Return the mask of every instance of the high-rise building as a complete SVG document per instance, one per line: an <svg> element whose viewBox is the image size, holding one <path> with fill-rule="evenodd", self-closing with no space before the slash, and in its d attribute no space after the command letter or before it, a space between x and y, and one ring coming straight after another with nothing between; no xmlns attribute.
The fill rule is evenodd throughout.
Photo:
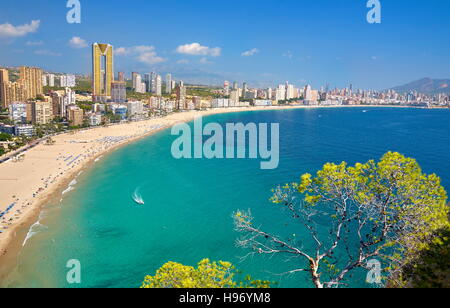
<svg viewBox="0 0 450 308"><path fill-rule="evenodd" d="M48 86L51 87L55 87L55 75L53 74L47 74L46 77Z"/></svg>
<svg viewBox="0 0 450 308"><path fill-rule="evenodd" d="M179 110L182 109L187 109L186 102L186 88L181 80L180 83L177 87L177 92L176 90L177 98L177 108L175 108Z"/></svg>
<svg viewBox="0 0 450 308"><path fill-rule="evenodd" d="M306 85L305 87L304 94L304 100L307 101L311 101L312 99L312 90L310 85Z"/></svg>
<svg viewBox="0 0 450 308"><path fill-rule="evenodd" d="M66 87L64 93L64 102L65 106L72 105L76 104L76 92L71 89L70 87Z"/></svg>
<svg viewBox="0 0 450 308"><path fill-rule="evenodd" d="M9 81L5 83L0 83L0 106L3 108L8 108L9 105L14 102L25 102L28 98L27 90L23 84L16 82L9 82Z"/></svg>
<svg viewBox="0 0 450 308"><path fill-rule="evenodd" d="M118 81L121 82L125 82L125 73L123 72L118 72Z"/></svg>
<svg viewBox="0 0 450 308"><path fill-rule="evenodd" d="M295 89L293 85L290 85L287 81L286 83L286 99L288 100L292 99L296 96L295 93Z"/></svg>
<svg viewBox="0 0 450 308"><path fill-rule="evenodd" d="M43 94L42 75L42 70L38 68L32 67L27 67L23 66L19 68L20 74L19 83L23 85L26 90L26 95L27 99L33 99Z"/></svg>
<svg viewBox="0 0 450 308"><path fill-rule="evenodd" d="M32 123L42 125L49 124L53 118L53 116L52 103L43 101L38 101L36 102L32 102L31 106L32 114Z"/></svg>
<svg viewBox="0 0 450 308"><path fill-rule="evenodd" d="M82 109L77 106L73 106L68 108L68 119L71 125L74 126L82 126L84 121L84 113L83 109Z"/></svg>
<svg viewBox="0 0 450 308"><path fill-rule="evenodd" d="M148 74L144 74L144 83L146 84L146 88L147 92L151 93L152 84L151 75L152 74L146 73Z"/></svg>
<svg viewBox="0 0 450 308"><path fill-rule="evenodd" d="M8 104L6 94L6 85L9 84L9 71L5 69L0 69L0 105L2 108L6 108Z"/></svg>
<svg viewBox="0 0 450 308"><path fill-rule="evenodd" d="M52 103L52 108L53 116L56 117L65 117L64 99L63 95L59 92L52 92L50 95Z"/></svg>
<svg viewBox="0 0 450 308"><path fill-rule="evenodd" d="M126 101L126 83L123 81L112 82L111 93L111 100L116 103L125 103Z"/></svg>
<svg viewBox="0 0 450 308"><path fill-rule="evenodd" d="M165 93L167 94L171 94L172 92L172 76L171 74L167 74L166 77L166 84Z"/></svg>
<svg viewBox="0 0 450 308"><path fill-rule="evenodd" d="M267 97L268 99L272 99L273 95L273 93L272 88L268 88L267 91Z"/></svg>
<svg viewBox="0 0 450 308"><path fill-rule="evenodd" d="M21 123L25 123L27 119L27 104L23 103L14 103L9 105L9 119L15 124Z"/></svg>
<svg viewBox="0 0 450 308"><path fill-rule="evenodd" d="M238 106L239 102L239 91L235 89L233 89L230 93L230 101L233 105L234 106Z"/></svg>
<svg viewBox="0 0 450 308"><path fill-rule="evenodd" d="M157 74L155 72L151 72L150 79L150 89L148 91L151 93L156 93L156 84Z"/></svg>
<svg viewBox="0 0 450 308"><path fill-rule="evenodd" d="M159 75L157 75L155 81L155 94L158 96L162 96L162 77Z"/></svg>
<svg viewBox="0 0 450 308"><path fill-rule="evenodd" d="M146 83L144 82L142 82L142 78L140 74L137 74L136 79L136 85L135 92L140 93L145 93L147 91L146 88Z"/></svg>
<svg viewBox="0 0 450 308"><path fill-rule="evenodd" d="M114 80L113 46L108 44L100 44L96 43L92 45L92 53L93 75L93 97L106 97L111 96L111 85Z"/></svg>
<svg viewBox="0 0 450 308"><path fill-rule="evenodd" d="M226 97L227 96L230 94L230 85L229 81L226 81L224 82L223 93Z"/></svg>
<svg viewBox="0 0 450 308"><path fill-rule="evenodd" d="M139 74L136 72L132 72L132 86L135 91L137 87L137 78Z"/></svg>
<svg viewBox="0 0 450 308"><path fill-rule="evenodd" d="M76 85L76 79L75 75L62 75L58 78L60 78L60 87L75 87Z"/></svg>
<svg viewBox="0 0 450 308"><path fill-rule="evenodd" d="M9 82L9 71L5 69L0 69L0 83L5 83Z"/></svg>
<svg viewBox="0 0 450 308"><path fill-rule="evenodd" d="M247 95L246 95L248 90L248 86L247 83L244 82L243 85L242 97L243 95L244 99Z"/></svg>
<svg viewBox="0 0 450 308"><path fill-rule="evenodd" d="M286 90L285 85L279 85L277 89L276 88L275 99L277 101L282 101L286 100Z"/></svg>
<svg viewBox="0 0 450 308"><path fill-rule="evenodd" d="M138 119L142 118L144 114L144 110L143 103L140 101L133 101L127 103L127 114L129 118L134 119Z"/></svg>

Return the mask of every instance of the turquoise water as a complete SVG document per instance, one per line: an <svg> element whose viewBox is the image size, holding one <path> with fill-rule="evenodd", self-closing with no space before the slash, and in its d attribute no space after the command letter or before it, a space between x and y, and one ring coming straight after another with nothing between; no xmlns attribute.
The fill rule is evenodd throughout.
<svg viewBox="0 0 450 308"><path fill-rule="evenodd" d="M167 130L123 148L97 162L94 167L80 176L74 191L65 195L61 203L50 204L43 213L40 226L35 227L36 233L26 244L19 257L19 266L9 280L1 282L5 286L70 287L66 281L66 262L71 259L79 259L82 267L82 283L77 287L138 287L146 274L152 274L168 260L194 265L203 258L231 261L240 269L256 278L278 281L280 287L311 287L308 275L300 273L286 277L275 275L295 268L301 264L300 260L285 262L284 258L270 258L258 255L242 260L247 251L234 246L239 235L233 229L231 214L237 209L251 209L258 223L272 233L296 232L287 214L269 203L270 191L276 185L297 180L301 174L314 172L328 162L364 162L372 158L379 159L386 151L397 151L417 159L426 173L436 173L442 177L444 186L450 190L450 110L397 109L393 108L368 108L366 112L358 108L267 111L217 115L205 118L204 122L213 121L221 123L232 122L280 123L280 164L277 170L259 170L259 160L174 160L169 149L175 137ZM138 187L146 204L140 207L132 201L131 196ZM351 286L364 286L362 272L353 281Z"/></svg>

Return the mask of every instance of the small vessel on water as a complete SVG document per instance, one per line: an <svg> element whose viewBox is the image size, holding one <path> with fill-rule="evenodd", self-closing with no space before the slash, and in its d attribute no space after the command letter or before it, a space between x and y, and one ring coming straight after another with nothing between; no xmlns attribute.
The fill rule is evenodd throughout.
<svg viewBox="0 0 450 308"><path fill-rule="evenodd" d="M145 205L145 202L142 197L139 193L138 190L140 189L136 189L132 195L132 198L134 202L140 205Z"/></svg>

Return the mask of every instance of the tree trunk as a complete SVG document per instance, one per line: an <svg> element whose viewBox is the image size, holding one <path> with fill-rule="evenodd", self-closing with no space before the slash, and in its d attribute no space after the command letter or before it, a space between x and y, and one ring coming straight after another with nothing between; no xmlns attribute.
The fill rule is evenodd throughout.
<svg viewBox="0 0 450 308"><path fill-rule="evenodd" d="M320 275L318 272L318 262L314 261L315 260L310 260L311 274L313 282L316 288L321 289L325 288L324 287L320 280Z"/></svg>

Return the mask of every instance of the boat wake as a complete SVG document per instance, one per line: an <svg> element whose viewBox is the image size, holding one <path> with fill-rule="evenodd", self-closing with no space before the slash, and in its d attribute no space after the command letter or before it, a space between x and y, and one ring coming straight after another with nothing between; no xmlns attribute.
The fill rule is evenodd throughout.
<svg viewBox="0 0 450 308"><path fill-rule="evenodd" d="M139 188L138 188L133 192L132 197L133 201L138 204L141 205L145 205L145 202L139 192Z"/></svg>

